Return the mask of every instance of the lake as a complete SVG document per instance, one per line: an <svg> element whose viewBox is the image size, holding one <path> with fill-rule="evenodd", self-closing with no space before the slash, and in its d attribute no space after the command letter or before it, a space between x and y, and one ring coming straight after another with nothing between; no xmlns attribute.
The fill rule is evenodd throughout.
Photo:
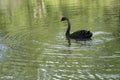
<svg viewBox="0 0 120 80"><path fill-rule="evenodd" d="M120 0L11 0L0 0L0 70L0 80L120 80ZM92 40L86 40L88 41L82 40L83 41L70 40L70 44L66 39L65 34L67 27L66 22L61 22L61 17L65 16L69 18L71 23L71 33L78 30L90 30L93 34Z"/></svg>

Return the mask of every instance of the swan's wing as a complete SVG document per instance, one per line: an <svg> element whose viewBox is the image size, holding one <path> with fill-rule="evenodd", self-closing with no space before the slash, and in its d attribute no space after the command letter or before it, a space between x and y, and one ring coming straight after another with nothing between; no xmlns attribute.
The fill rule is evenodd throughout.
<svg viewBox="0 0 120 80"><path fill-rule="evenodd" d="M89 38L93 35L92 34L90 31L84 30L81 30L74 32L69 36L72 38L76 39Z"/></svg>

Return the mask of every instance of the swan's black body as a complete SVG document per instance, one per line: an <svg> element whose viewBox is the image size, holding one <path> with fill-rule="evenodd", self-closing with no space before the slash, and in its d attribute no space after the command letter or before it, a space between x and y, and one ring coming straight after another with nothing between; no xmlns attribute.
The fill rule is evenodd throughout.
<svg viewBox="0 0 120 80"><path fill-rule="evenodd" d="M71 39L69 38L78 40L85 39L90 39L91 38L93 34L89 31L85 30L79 30L75 32L74 31L71 35L70 32L71 27L69 19L65 17L62 17L61 21L65 21L66 20L68 24L68 27L66 33L66 38L69 39Z"/></svg>

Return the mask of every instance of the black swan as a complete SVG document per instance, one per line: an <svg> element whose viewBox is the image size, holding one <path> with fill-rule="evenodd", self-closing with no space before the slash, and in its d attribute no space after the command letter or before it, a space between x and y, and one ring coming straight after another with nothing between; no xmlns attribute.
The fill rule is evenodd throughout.
<svg viewBox="0 0 120 80"><path fill-rule="evenodd" d="M71 25L69 19L66 17L62 17L61 21L65 21L66 20L68 24L68 27L66 33L66 38L68 39L72 38L71 39L81 40L86 39L91 39L92 35L93 35L92 32L85 30L79 30L75 32L74 31L71 35L70 33Z"/></svg>

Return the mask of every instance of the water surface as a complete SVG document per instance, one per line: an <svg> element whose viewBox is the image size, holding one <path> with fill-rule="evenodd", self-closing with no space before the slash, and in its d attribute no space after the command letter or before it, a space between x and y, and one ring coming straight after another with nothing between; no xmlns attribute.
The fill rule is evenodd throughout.
<svg viewBox="0 0 120 80"><path fill-rule="evenodd" d="M0 70L0 80L119 80L120 78L120 39L120 4L119 0L91 0L87 1L83 0L36 0L11 0L13 1L7 0L0 0ZM80 29L84 29L92 31L93 35L92 40L88 41L79 41L71 40L71 46L68 42L65 37L65 33L67 26L65 22L61 22L60 20L62 16L69 17L72 27L71 32L73 32Z"/></svg>

